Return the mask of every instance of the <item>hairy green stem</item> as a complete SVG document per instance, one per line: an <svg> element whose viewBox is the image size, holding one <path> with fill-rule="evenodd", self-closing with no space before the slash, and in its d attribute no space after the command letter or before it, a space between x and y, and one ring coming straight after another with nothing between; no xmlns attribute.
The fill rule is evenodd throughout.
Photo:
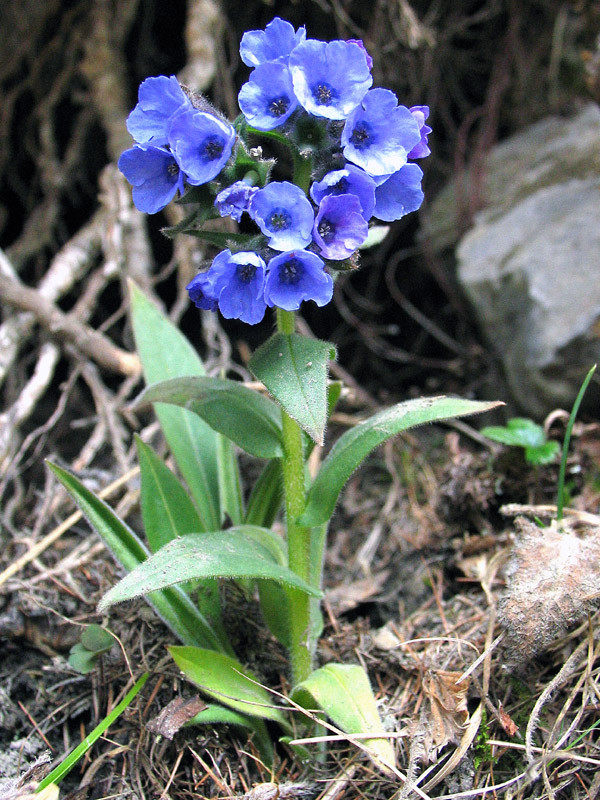
<svg viewBox="0 0 600 800"><path fill-rule="evenodd" d="M311 529L297 524L296 520L304 510L306 501L304 471L304 459L302 433L298 424L282 409L282 426L284 450L282 465L287 526L288 563L291 570L307 582L311 580ZM310 640L310 597L304 592L290 588L288 592L290 608L290 654L292 670L292 681L295 686L312 672L312 648ZM290 334L294 332L295 322L294 312L288 312L278 309L277 314L278 329L281 333Z"/></svg>
<svg viewBox="0 0 600 800"><path fill-rule="evenodd" d="M282 427L284 450L282 468L285 500L288 554L288 567L310 584L315 572L311 567L311 529L297 524L297 520L304 510L306 502L305 471L302 432L297 422L282 409ZM314 642L311 635L311 598L305 593L290 587L288 591L290 620L290 656L292 672L292 686L297 685L312 673ZM307 194L310 186L312 167L312 158L307 158L294 151L294 183ZM295 332L295 313L277 308L277 324L279 332L290 335Z"/></svg>
<svg viewBox="0 0 600 800"><path fill-rule="evenodd" d="M308 195L311 179L313 165L313 161L312 157L303 155L297 152L293 152L293 159L294 163L293 165L294 175L293 182Z"/></svg>

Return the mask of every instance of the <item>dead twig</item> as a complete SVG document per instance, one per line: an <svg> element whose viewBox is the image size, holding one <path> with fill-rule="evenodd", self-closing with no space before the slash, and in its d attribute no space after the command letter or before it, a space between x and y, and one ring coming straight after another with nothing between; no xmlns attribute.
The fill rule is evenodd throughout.
<svg viewBox="0 0 600 800"><path fill-rule="evenodd" d="M79 351L103 367L117 373L125 375L134 375L142 372L138 355L123 350L111 343L108 338L61 311L55 305L44 298L38 291L27 286L18 280L8 278L4 274L0 274L0 294L5 302L22 311L31 312L38 323L57 339L74 344Z"/></svg>

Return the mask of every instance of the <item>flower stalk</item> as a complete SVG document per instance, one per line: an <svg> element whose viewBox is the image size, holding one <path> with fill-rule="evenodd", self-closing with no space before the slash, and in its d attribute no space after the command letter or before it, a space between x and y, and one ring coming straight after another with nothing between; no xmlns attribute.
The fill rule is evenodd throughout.
<svg viewBox="0 0 600 800"><path fill-rule="evenodd" d="M282 465L286 518L288 557L289 568L305 581L311 584L311 529L298 525L296 521L305 509L305 487L303 443L301 429L297 422L281 408L284 451ZM296 685L307 677L312 672L313 648L310 639L310 597L305 593L291 588L288 592L290 620L290 657L292 673L292 684ZM280 333L293 334L295 326L295 313L277 309L277 326Z"/></svg>

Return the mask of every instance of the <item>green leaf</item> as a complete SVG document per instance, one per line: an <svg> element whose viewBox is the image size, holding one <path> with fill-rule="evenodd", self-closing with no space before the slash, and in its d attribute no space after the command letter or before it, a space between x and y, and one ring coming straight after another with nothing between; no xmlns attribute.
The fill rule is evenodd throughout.
<svg viewBox="0 0 600 800"><path fill-rule="evenodd" d="M272 581L258 581L258 588L261 614L269 630L284 647L289 648L291 644L290 631L290 607L288 595L281 585Z"/></svg>
<svg viewBox="0 0 600 800"><path fill-rule="evenodd" d="M249 363L249 368L285 410L311 437L318 444L322 444L327 418L327 379L329 362L335 358L335 347L329 343L295 334L276 333L256 351Z"/></svg>
<svg viewBox="0 0 600 800"><path fill-rule="evenodd" d="M218 434L218 467L220 498L222 513L227 515L233 524L241 524L244 519L244 511L240 477L238 464L232 442L222 434Z"/></svg>
<svg viewBox="0 0 600 800"><path fill-rule="evenodd" d="M85 627L81 635L81 644L89 651L96 653L102 653L108 651L115 644L115 639L108 630L96 624L90 624Z"/></svg>
<svg viewBox="0 0 600 800"><path fill-rule="evenodd" d="M136 535L124 522L120 520L109 506L90 491L73 475L55 464L47 462L49 467L73 498L89 523L99 534L119 563L129 571L141 566L150 555L148 550ZM146 600L170 629L182 642L231 653L231 646L212 626L181 589L175 587L150 594Z"/></svg>
<svg viewBox="0 0 600 800"><path fill-rule="evenodd" d="M497 426L490 426L482 428L481 433L494 441L504 444L513 446L530 447L537 447L542 445L547 441L543 427L539 425L532 420L527 418L511 418L505 427Z"/></svg>
<svg viewBox="0 0 600 800"><path fill-rule="evenodd" d="M150 387L143 392L137 403L159 402L168 403L188 409L199 416L216 431L226 436L243 449L252 455L263 458L274 458L283 456L280 412L276 404L267 398L235 381L204 377L186 377L163 382Z"/></svg>
<svg viewBox="0 0 600 800"><path fill-rule="evenodd" d="M329 420L336 406L341 394L342 384L340 381L329 381L327 388L327 419ZM305 458L305 461L307 461L316 444L303 430L302 434L303 438L303 446Z"/></svg>
<svg viewBox="0 0 600 800"><path fill-rule="evenodd" d="M343 386L342 381L329 381L327 389L327 414L329 418L335 409L340 398Z"/></svg>
<svg viewBox="0 0 600 800"><path fill-rule="evenodd" d="M171 646L168 650L178 667L190 680L207 694L227 706L241 713L274 721L289 731L290 727L280 710L273 704L271 695L258 682L255 676L247 670L235 659L226 655L212 651L193 647Z"/></svg>
<svg viewBox="0 0 600 800"><path fill-rule="evenodd" d="M283 482L280 459L273 459L267 463L253 487L249 498L246 512L245 523L270 528L274 521L282 505L283 499Z"/></svg>
<svg viewBox="0 0 600 800"><path fill-rule="evenodd" d="M301 525L312 527L326 522L332 515L341 490L352 473L373 450L389 438L414 426L487 411L503 404L498 402L481 402L441 396L433 398L421 398L404 402L379 412L342 435L324 461L308 493L306 509L298 521Z"/></svg>
<svg viewBox="0 0 600 800"><path fill-rule="evenodd" d="M86 625L80 637L80 641L71 647L68 662L73 668L82 674L87 674L95 669L101 654L109 651L115 642L115 639L107 630L96 624Z"/></svg>
<svg viewBox="0 0 600 800"><path fill-rule="evenodd" d="M286 149L290 149L291 143L287 137L275 130L259 130L249 125L245 125L241 127L242 134L244 137L251 136L259 138L268 138L276 141L286 147Z"/></svg>
<svg viewBox="0 0 600 800"><path fill-rule="evenodd" d="M288 568L279 564L272 552L254 537L263 536L258 528L252 531L252 526L240 526L214 533L190 534L170 542L128 574L102 598L98 607L101 612L113 604L169 587L187 580L214 578L244 579L271 579L304 591L313 596L321 596L320 592L307 584Z"/></svg>
<svg viewBox="0 0 600 800"><path fill-rule="evenodd" d="M290 643L289 630L290 632L289 599L285 586L273 580L262 579L257 581L261 611L265 622L272 633L284 646L289 647ZM282 538L270 529L257 527L252 530L256 541L268 550L277 563L283 566L287 566L287 553ZM314 597L314 602L318 605L319 599Z"/></svg>
<svg viewBox="0 0 600 800"><path fill-rule="evenodd" d="M194 532L203 532L205 528L193 503L177 478L152 449L137 436L135 437L141 476L141 509L145 532L151 551L155 552L167 543L178 536Z"/></svg>
<svg viewBox="0 0 600 800"><path fill-rule="evenodd" d="M373 734L374 738L360 739L361 743L377 766L387 772L395 767L394 749L389 739L377 738L377 734L385 733L367 675L360 666L334 663L330 663L312 673L309 677L294 688L291 699L306 708L314 707L315 703L324 711L334 724L347 734Z"/></svg>
<svg viewBox="0 0 600 800"><path fill-rule="evenodd" d="M287 549L283 539L271 529L253 525L244 525L238 527L247 536L267 551L274 562L282 566L287 566Z"/></svg>
<svg viewBox="0 0 600 800"><path fill-rule="evenodd" d="M535 465L542 465L552 463L556 458L560 452L560 446L558 442L554 441L547 441L543 444L536 447L525 447L525 458L528 463Z"/></svg>
<svg viewBox="0 0 600 800"><path fill-rule="evenodd" d="M216 436L213 430L203 421L186 409L156 404L155 410L168 445L198 507L204 530L214 530L220 526L219 500L216 453ZM142 364L146 383L151 384L167 379L190 375L204 376L204 366L192 346L181 333L134 284L130 282L131 317L137 348Z"/></svg>
<svg viewBox="0 0 600 800"><path fill-rule="evenodd" d="M100 653L91 651L86 648L79 642L70 648L68 660L68 664L76 671L83 675L87 675L95 669L98 663Z"/></svg>
<svg viewBox="0 0 600 800"><path fill-rule="evenodd" d="M155 552L170 541L182 535L206 531L205 527L191 499L176 477L150 447L146 445L136 435L136 443L141 475L141 508L145 534L152 552ZM215 631L220 627L221 611L218 587L213 580L201 586L196 583L181 586L188 594L197 590L198 607L210 622Z"/></svg>

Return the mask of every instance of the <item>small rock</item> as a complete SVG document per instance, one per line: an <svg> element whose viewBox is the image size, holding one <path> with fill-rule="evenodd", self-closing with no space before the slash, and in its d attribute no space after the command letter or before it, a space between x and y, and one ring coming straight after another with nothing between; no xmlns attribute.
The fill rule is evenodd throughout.
<svg viewBox="0 0 600 800"><path fill-rule="evenodd" d="M569 118L553 117L530 126L493 149L483 167L480 190L483 209L475 215L473 227L461 238L456 250L459 282L470 301L483 333L502 361L508 385L521 410L538 419L557 407L570 408L587 371L600 357L600 109L593 103ZM461 206L454 181L434 201L425 222L423 235L437 252L459 242L458 210ZM467 179L464 195L468 199L474 182Z"/></svg>

